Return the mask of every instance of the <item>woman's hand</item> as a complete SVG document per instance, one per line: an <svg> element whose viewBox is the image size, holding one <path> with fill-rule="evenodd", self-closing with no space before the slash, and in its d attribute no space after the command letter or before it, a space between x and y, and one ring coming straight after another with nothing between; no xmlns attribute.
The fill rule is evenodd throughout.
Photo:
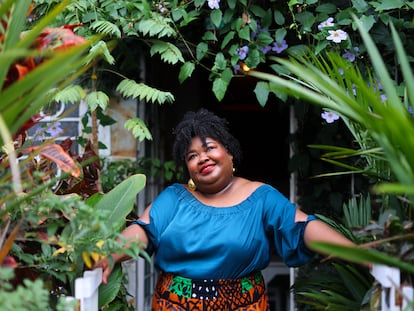
<svg viewBox="0 0 414 311"><path fill-rule="evenodd" d="M102 282L103 284L107 284L108 277L109 277L112 271L112 265L113 265L108 258L104 258L95 263L94 268L102 268Z"/></svg>

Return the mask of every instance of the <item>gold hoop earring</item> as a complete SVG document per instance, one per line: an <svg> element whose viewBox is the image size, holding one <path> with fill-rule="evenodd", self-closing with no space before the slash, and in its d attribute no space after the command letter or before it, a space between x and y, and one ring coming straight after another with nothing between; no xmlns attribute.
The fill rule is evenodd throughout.
<svg viewBox="0 0 414 311"><path fill-rule="evenodd" d="M196 186L196 185L192 179L191 178L189 179L187 184L189 189L193 191L195 191L197 187Z"/></svg>
<svg viewBox="0 0 414 311"><path fill-rule="evenodd" d="M233 167L232 171L234 175L236 169Z"/></svg>

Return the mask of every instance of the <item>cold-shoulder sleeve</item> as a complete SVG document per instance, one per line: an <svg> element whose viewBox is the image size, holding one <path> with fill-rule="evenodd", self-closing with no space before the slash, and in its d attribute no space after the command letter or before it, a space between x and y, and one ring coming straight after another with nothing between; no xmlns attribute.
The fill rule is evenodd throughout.
<svg viewBox="0 0 414 311"><path fill-rule="evenodd" d="M297 267L307 263L314 255L315 253L308 248L306 246L304 242L304 234L306 226L309 222L318 219L313 215L309 215L305 222L295 222L296 206L275 189L271 191L269 191L265 197L265 205L264 203L265 212L266 232L273 240L277 252L285 264L291 267Z"/></svg>

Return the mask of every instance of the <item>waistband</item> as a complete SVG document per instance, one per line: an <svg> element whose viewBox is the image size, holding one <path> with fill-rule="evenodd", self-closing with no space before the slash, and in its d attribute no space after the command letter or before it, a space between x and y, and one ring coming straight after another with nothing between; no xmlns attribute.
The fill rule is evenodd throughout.
<svg viewBox="0 0 414 311"><path fill-rule="evenodd" d="M164 284L164 289L168 289L169 292L185 298L210 299L229 294L234 295L242 295L257 286L264 287L264 280L261 272L259 271L244 277L235 279L221 279L215 280L205 279L201 280L188 278L181 276L163 272L161 273L159 281Z"/></svg>

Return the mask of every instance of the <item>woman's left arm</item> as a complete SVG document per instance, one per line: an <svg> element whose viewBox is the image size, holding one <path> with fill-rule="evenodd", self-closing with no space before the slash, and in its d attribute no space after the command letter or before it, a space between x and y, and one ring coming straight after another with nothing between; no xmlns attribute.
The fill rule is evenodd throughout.
<svg viewBox="0 0 414 311"><path fill-rule="evenodd" d="M355 246L356 244L335 230L325 223L319 220L314 220L309 222L306 226L304 234L304 241L307 247L313 250L311 244L313 242L324 242L342 245L345 246ZM298 209L296 212L295 221L306 221L308 215L300 210Z"/></svg>

